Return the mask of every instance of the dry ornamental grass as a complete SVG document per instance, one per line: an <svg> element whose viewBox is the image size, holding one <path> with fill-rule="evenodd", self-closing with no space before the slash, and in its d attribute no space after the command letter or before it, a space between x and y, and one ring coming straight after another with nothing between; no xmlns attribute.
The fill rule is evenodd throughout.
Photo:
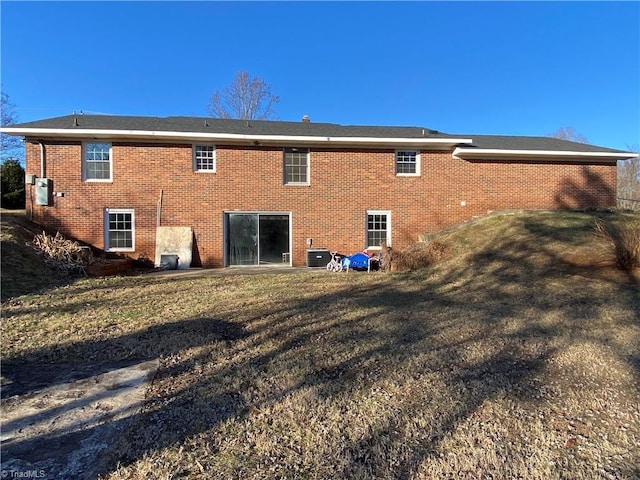
<svg viewBox="0 0 640 480"><path fill-rule="evenodd" d="M597 239L605 244L619 267L624 270L630 272L637 268L640 268L640 220L631 221L621 224L615 224L607 223L601 219L596 219L594 230Z"/></svg>
<svg viewBox="0 0 640 480"><path fill-rule="evenodd" d="M439 238L451 256L434 266L409 273L331 274L313 271L300 274L228 275L189 279L154 277L86 279L40 294L17 297L3 303L3 361L23 363L58 362L110 362L124 359L161 358L161 366L147 392L147 401L126 434L113 447L105 479L190 478L249 479L401 479L632 479L640 477L640 324L640 292L635 274L586 267L575 258L591 258L602 249L593 242L593 216L578 213L561 215L526 214L491 218Z"/></svg>
<svg viewBox="0 0 640 480"><path fill-rule="evenodd" d="M83 271L83 266L90 265L95 261L92 253L89 247L82 247L78 242L66 239L60 232L56 232L55 236L43 232L34 237L33 245L44 258L44 263L56 269L64 271Z"/></svg>

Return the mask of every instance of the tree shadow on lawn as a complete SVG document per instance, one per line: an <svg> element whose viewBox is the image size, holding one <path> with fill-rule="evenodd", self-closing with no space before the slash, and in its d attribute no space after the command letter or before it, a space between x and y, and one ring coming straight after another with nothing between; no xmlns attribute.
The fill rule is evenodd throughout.
<svg viewBox="0 0 640 480"><path fill-rule="evenodd" d="M42 349L38 354L25 357L13 357L2 365L3 386L2 393L4 409L12 410L11 421L5 417L2 423L3 435L2 450L3 468L7 471L41 471L54 478L91 478L100 469L105 470L105 460L100 454L105 448L105 436L110 443L115 439L109 437L124 431L138 413L140 406L136 400L129 405L121 405L120 392L131 388L139 380L131 375L117 372L128 367L136 367L133 375L148 362L149 357L163 355L173 358L184 350L206 344L228 344L245 337L243 326L213 318L195 318L177 322L151 326L144 331L102 340L73 343L59 349ZM61 353L66 360L77 358L79 363L49 364L32 364L34 359L55 357ZM87 455L87 451L94 456L84 461L96 461L93 465L78 466L78 456ZM176 371L175 365L168 367L158 372L151 372L157 377L171 375ZM41 431L45 424L49 425L44 434L22 434L23 429ZM24 401L25 410L17 415L13 412ZM85 409L106 409L106 411L86 414ZM185 362L178 370L194 368L190 362ZM228 405L229 399L224 397L219 403ZM96 363L86 364L87 358ZM77 417L70 422L70 415ZM117 405L114 411L109 405Z"/></svg>
<svg viewBox="0 0 640 480"><path fill-rule="evenodd" d="M261 305L259 295L244 312L232 311L218 303L208 317L184 319L150 328L145 332L72 345L78 358L102 352L110 358L124 346L139 342L141 351L154 351L162 360L145 405L117 444L104 473L130 467L148 455L158 455L169 446L175 448L174 457L184 459L183 448L202 448L197 465L187 460L169 467L176 476L235 475L275 460L273 476L336 476L344 478L413 478L426 460L436 458L445 439L464 424L486 401L506 397L529 402L542 395L534 379L543 375L548 360L572 342L585 341L617 348L615 332L596 336L580 325L598 317L610 302L629 312L630 323L638 307L636 286L624 285L609 289L616 295L603 295L600 284L572 282L581 289L557 290L568 277L542 245L536 253L504 236L453 270L382 275L365 280L357 275L337 277L333 288L312 293L315 284L323 278L310 276L299 296ZM314 395L304 410L327 429L323 439L336 455L314 465L298 464L281 452L295 457L282 433L283 425L296 426L309 434L309 419L278 415L278 407L297 403L306 391ZM220 442L218 429L229 424L271 429L272 439L266 451L259 451L238 438ZM425 409L438 413L418 434L413 420L424 416ZM366 407L377 391L387 395L382 407ZM322 412L342 412L342 422L321 418ZM352 423L366 423L365 432L354 434ZM219 456L226 447L224 456L230 462L222 472ZM561 320L550 326L547 314ZM39 352L45 357L56 352ZM51 442L64 441L61 435Z"/></svg>
<svg viewBox="0 0 640 480"><path fill-rule="evenodd" d="M114 369L126 367L161 356L171 357L186 349L218 342L225 344L236 341L246 336L243 326L215 318L194 318L150 326L144 330L120 336L85 342L74 342L49 348L43 348L23 356L12 356L2 362L2 374L6 381L2 388L3 398L18 395L28 395L39 389L80 380L99 375ZM65 363L55 363L56 358L65 358ZM39 365L40 371L33 371L33 364ZM87 363L91 368L79 368Z"/></svg>
<svg viewBox="0 0 640 480"><path fill-rule="evenodd" d="M162 425L184 425L183 419L195 408L200 419L185 431L165 428L143 450L157 449L211 429L232 418L240 422L252 422L256 412L273 412L281 404L310 388L317 393L316 407L321 409L345 396L357 396L394 377L397 370L407 370L408 377L398 376L396 381L415 384L415 396L399 395L393 410L371 420L371 431L358 439L343 431L348 441L339 449L341 457L338 475L345 478L370 477L411 478L425 458L436 455L442 440L460 426L487 400L507 396L529 401L540 396L533 378L541 375L547 361L568 343L580 339L615 346L615 338L584 336L579 332L581 322L599 315L603 300L588 286L578 295L548 295L554 286L531 285L539 265L526 263L526 257L506 255L498 250L492 256L491 265L500 254L506 262L518 261L527 275L507 271L467 267L479 283L445 293L436 291L448 285L419 275L389 276L374 289L349 285L329 295L308 296L298 301L294 299L278 310L255 308L245 319L250 335L235 346L239 350L248 347L247 355L202 378L185 392L204 392L193 407L192 393L174 392L168 398L181 398L169 410L159 409L151 420ZM418 440L402 435L411 419L416 417L430 397L450 397L454 399ZM516 329L505 335L494 349L475 356L467 351L475 345L482 346L486 338L496 338L495 332L508 317L523 320ZM562 315L568 325L549 328L537 322L537 314L552 311ZM421 383L420 377L438 371L444 392L429 391L429 382ZM535 295L527 302L512 293L513 283ZM295 475L294 465L282 461L276 476ZM471 318L472 328L455 332L458 317ZM268 318L260 328L251 328L252 323ZM220 389L228 377L239 381L226 383L232 388ZM541 344L535 351L528 347L531 342ZM139 457L120 459L131 463ZM284 433L274 428L274 436ZM206 472L207 461L200 459ZM157 445L158 437L166 440ZM197 362L206 362L204 355ZM213 461L211 471L217 471Z"/></svg>

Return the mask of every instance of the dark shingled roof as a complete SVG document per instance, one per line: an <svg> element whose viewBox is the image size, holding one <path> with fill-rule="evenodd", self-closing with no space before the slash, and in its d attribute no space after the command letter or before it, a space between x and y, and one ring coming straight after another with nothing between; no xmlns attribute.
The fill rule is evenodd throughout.
<svg viewBox="0 0 640 480"><path fill-rule="evenodd" d="M412 139L431 138L449 139L472 138L472 144L459 146L464 148L480 149L523 150L627 153L623 151L548 137L487 135L448 134L427 128L411 126L356 126L327 123L244 120L177 116L161 117L95 115L76 114L8 126L10 128L61 129L72 131L76 129L171 132L198 133L214 133L248 135L296 136L337 137L345 138L356 137Z"/></svg>
<svg viewBox="0 0 640 480"><path fill-rule="evenodd" d="M207 118L201 117L152 117L95 115L70 115L14 125L10 127L22 128L83 129L163 131L205 133L222 133L248 135L318 136L319 137L363 137L386 138L451 138L452 136L421 127L349 126L328 123L267 121Z"/></svg>
<svg viewBox="0 0 640 480"><path fill-rule="evenodd" d="M531 150L554 151L594 152L628 153L623 151L582 143L569 141L551 137L527 136L478 135L458 135L462 138L471 138L474 142L470 145L465 145L464 148L492 149L511 150Z"/></svg>

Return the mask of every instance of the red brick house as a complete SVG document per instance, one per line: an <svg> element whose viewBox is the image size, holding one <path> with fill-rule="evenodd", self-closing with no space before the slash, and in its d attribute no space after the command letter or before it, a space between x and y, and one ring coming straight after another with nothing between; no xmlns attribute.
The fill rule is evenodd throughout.
<svg viewBox="0 0 640 480"><path fill-rule="evenodd" d="M347 253L378 247L382 239L399 249L417 240L419 235L450 226L495 209L566 209L615 206L616 200L616 162L636 154L552 138L479 135L453 135L418 127L345 126L321 123L231 120L184 117L163 118L95 115L72 115L5 127L2 132L26 137L27 213L33 221L104 250L158 263L158 232L164 227L186 227L192 242L190 265L208 267L286 264L303 267L307 261L309 248L323 247ZM190 266L181 257L180 268Z"/></svg>

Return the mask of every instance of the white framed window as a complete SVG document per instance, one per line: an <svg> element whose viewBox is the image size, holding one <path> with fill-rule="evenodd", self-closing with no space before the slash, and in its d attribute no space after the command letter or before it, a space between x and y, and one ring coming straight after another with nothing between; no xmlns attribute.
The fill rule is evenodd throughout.
<svg viewBox="0 0 640 480"><path fill-rule="evenodd" d="M209 172L216 173L216 148L212 145L193 145L193 167L195 172Z"/></svg>
<svg viewBox="0 0 640 480"><path fill-rule="evenodd" d="M133 209L105 209L104 224L105 240L105 251L112 252L130 252L135 250L135 217Z"/></svg>
<svg viewBox="0 0 640 480"><path fill-rule="evenodd" d="M103 142L84 142L82 148L82 175L83 181L106 182L112 181L112 147L111 143Z"/></svg>
<svg viewBox="0 0 640 480"><path fill-rule="evenodd" d="M391 246L391 211L381 210L367 210L366 227L366 242L365 249L373 250L381 248L381 242L386 242L387 246Z"/></svg>
<svg viewBox="0 0 640 480"><path fill-rule="evenodd" d="M397 176L420 176L420 152L413 150L399 150L395 152L395 170Z"/></svg>
<svg viewBox="0 0 640 480"><path fill-rule="evenodd" d="M309 148L284 148L284 183L288 185L310 185L309 175L310 167L309 152Z"/></svg>

